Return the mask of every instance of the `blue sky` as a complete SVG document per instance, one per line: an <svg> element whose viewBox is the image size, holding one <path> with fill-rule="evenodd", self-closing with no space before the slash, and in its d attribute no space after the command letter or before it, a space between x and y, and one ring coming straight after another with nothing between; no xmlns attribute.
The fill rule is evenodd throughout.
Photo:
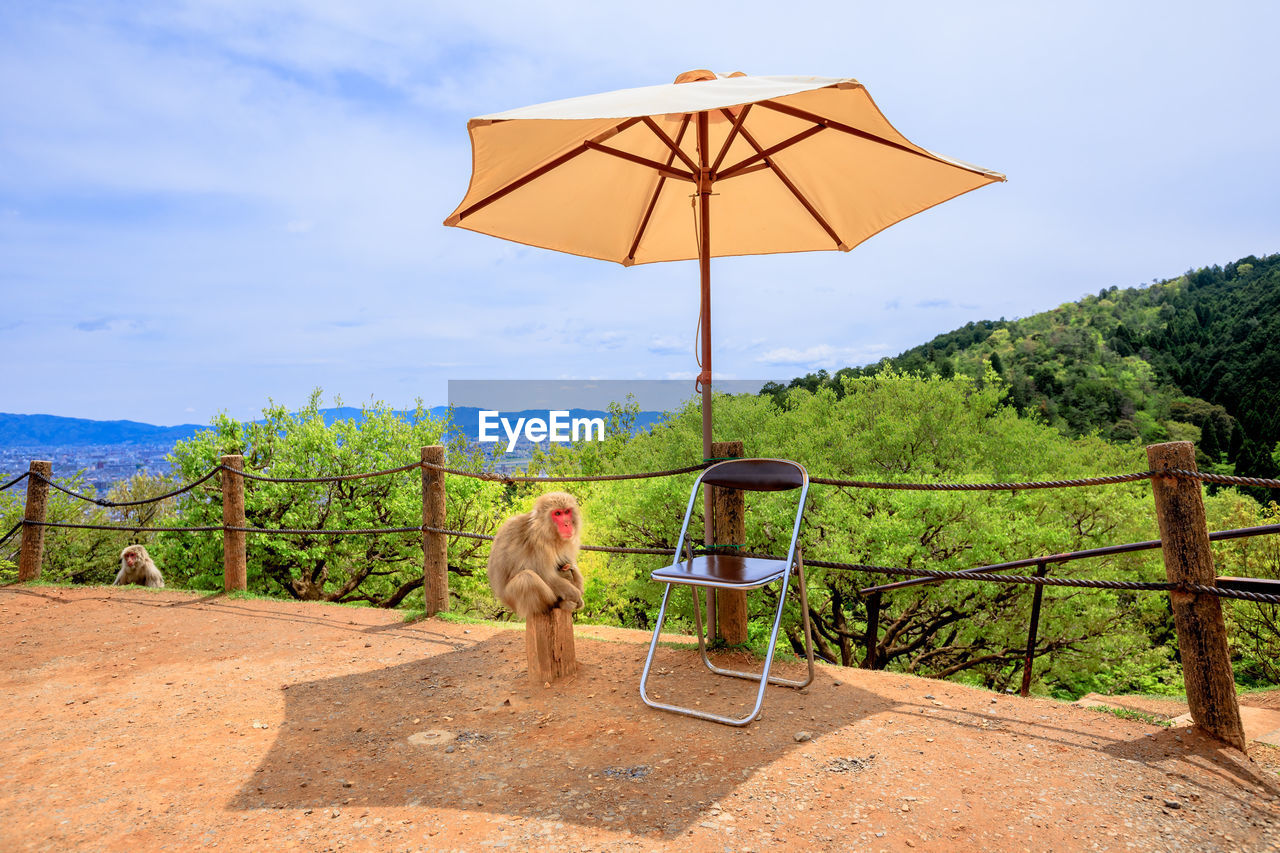
<svg viewBox="0 0 1280 853"><path fill-rule="evenodd" d="M529 248L440 225L465 192L470 166L467 118L549 100L669 81L688 68L858 78L901 132L922 146L1008 174L1010 181L976 191L895 226L852 251L714 261L713 332L716 374L728 378L779 378L877 360L973 320L1026 316L1112 285L1135 286L1197 267L1280 250L1280 70L1272 58L1280 3L1204 2L695 4L338 2L7 2L0 17L0 411L170 423L205 423L217 410L248 418L269 401L300 405L315 386L347 402L444 403L447 379L693 379L697 264L673 263L630 268Z"/></svg>

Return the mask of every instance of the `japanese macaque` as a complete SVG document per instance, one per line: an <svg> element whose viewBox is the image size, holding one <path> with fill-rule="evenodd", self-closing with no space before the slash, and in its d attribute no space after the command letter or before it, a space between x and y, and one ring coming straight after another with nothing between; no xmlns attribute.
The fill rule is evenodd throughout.
<svg viewBox="0 0 1280 853"><path fill-rule="evenodd" d="M143 545L132 545L125 548L120 555L120 570L115 579L113 585L140 584L149 587L164 588L163 577Z"/></svg>
<svg viewBox="0 0 1280 853"><path fill-rule="evenodd" d="M502 603L524 618L559 607L566 607L573 611L582 607L583 578L575 563L580 544L581 514L576 499L566 492L550 492L537 498L531 511L508 519L499 529L492 544L488 564L488 576L495 595Z"/></svg>

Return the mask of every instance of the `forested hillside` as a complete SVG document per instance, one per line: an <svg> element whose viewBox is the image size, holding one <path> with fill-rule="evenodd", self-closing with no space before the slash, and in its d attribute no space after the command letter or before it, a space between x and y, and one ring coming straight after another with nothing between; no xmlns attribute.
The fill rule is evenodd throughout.
<svg viewBox="0 0 1280 853"><path fill-rule="evenodd" d="M1192 440L1197 444L1202 469L1273 478L1279 471L1277 445L1280 439L1280 253L1192 271L1174 279L1134 288L1111 288L1025 319L974 322L874 366L811 374L783 386L775 382L764 389L778 398L787 387L832 387L841 394L841 376L872 376L887 365L897 371L946 377L960 373L980 379L990 367L1007 385L1008 401L1022 413L1033 413L1071 437L1095 432L1112 441Z"/></svg>

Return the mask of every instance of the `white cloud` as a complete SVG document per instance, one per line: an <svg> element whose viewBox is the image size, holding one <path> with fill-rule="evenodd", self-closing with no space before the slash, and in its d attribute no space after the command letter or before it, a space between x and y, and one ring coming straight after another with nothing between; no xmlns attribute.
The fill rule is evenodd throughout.
<svg viewBox="0 0 1280 853"><path fill-rule="evenodd" d="M758 363L774 367L793 367L808 370L821 368L832 369L866 362L874 359L884 350L884 346L858 347L839 347L820 343L801 350L786 347L776 348L760 354L756 359Z"/></svg>

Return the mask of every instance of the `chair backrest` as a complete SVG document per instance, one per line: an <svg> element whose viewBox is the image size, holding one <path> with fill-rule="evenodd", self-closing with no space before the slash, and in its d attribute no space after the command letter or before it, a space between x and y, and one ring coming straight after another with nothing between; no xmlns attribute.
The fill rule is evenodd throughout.
<svg viewBox="0 0 1280 853"><path fill-rule="evenodd" d="M686 537L700 485L709 485L751 491L779 491L801 489L786 559L789 567L793 561L807 498L809 479L807 471L801 464L789 460L765 458L745 458L722 461L707 468L694 482L676 548L677 556L683 552Z"/></svg>
<svg viewBox="0 0 1280 853"><path fill-rule="evenodd" d="M702 475L702 483L722 487L755 491L779 491L803 487L807 481L807 473L803 466L788 460L761 458L747 458L723 461L707 468Z"/></svg>

